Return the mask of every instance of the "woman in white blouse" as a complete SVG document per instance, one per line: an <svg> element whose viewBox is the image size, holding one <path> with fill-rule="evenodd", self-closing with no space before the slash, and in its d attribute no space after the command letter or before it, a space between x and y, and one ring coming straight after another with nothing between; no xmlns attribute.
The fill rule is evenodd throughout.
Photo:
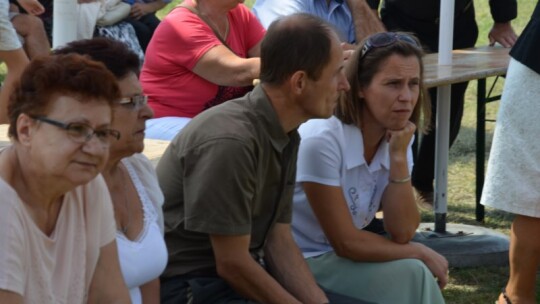
<svg viewBox="0 0 540 304"><path fill-rule="evenodd" d="M116 238L121 269L133 303L159 303L159 277L165 268L167 261L167 251L163 238L163 219L161 207L164 198L157 182L157 178L151 162L141 153L144 147L145 121L153 116L153 112L148 106L146 96L142 95L142 89L138 80L139 66L138 57L120 42L104 38L76 41L54 52L58 54L67 53L76 53L88 55L94 60L101 62L115 75L122 95L120 102L113 107L113 120L112 127L120 132L120 139L111 144L108 161L102 174L110 191L115 213L117 230Z"/></svg>
<svg viewBox="0 0 540 304"><path fill-rule="evenodd" d="M319 284L330 290L353 297L378 303L396 303L425 304L444 303L440 290L446 284L448 263L445 258L425 246L411 241L420 220L410 180L412 165L411 143L422 111L425 115L423 120L429 122L429 111L422 97L423 87L422 51L416 39L408 34L387 32L370 36L358 48L349 60L346 73L352 90L338 103L334 117L308 121L298 129L302 138L298 154L297 181L293 209L293 230L295 238ZM377 211L383 211L387 237L363 229L373 220Z"/></svg>

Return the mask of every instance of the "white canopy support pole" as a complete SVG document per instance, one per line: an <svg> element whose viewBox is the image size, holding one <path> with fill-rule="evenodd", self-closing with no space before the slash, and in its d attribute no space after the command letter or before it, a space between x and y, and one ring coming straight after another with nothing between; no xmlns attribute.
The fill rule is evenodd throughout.
<svg viewBox="0 0 540 304"><path fill-rule="evenodd" d="M447 193L449 142L449 132L450 110L451 94L450 85L438 87L437 100L436 135L435 160L435 198L434 202L435 220L435 232L442 233L446 232ZM454 14L455 0L441 0L440 12L439 37L439 65L452 65L452 60L453 33L454 23Z"/></svg>
<svg viewBox="0 0 540 304"><path fill-rule="evenodd" d="M53 44L53 48L64 45L72 41L76 40L77 34L78 5L77 0L54 0L53 11L53 28L52 32Z"/></svg>

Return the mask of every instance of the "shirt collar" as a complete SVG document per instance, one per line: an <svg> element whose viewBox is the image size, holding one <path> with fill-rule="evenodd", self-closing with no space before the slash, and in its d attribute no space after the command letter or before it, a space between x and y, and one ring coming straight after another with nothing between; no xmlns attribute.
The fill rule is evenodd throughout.
<svg viewBox="0 0 540 304"><path fill-rule="evenodd" d="M353 125L343 124L345 149L344 154L346 165L348 170L361 165L367 165L364 155L363 137L360 129ZM386 140L383 140L378 149L369 167L373 172L383 167L388 170L390 161L389 158L388 144Z"/></svg>
<svg viewBox="0 0 540 304"><path fill-rule="evenodd" d="M281 152L291 141L295 142L299 142L299 135L296 129L286 134L282 127L276 112L271 103L268 97L260 85L258 85L249 93L248 100L256 119L262 126L264 130L268 135L274 149Z"/></svg>

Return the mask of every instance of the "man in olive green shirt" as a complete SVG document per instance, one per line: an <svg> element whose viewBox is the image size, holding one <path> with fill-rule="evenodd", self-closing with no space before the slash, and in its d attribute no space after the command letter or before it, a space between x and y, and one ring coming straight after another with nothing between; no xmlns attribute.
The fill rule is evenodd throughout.
<svg viewBox="0 0 540 304"><path fill-rule="evenodd" d="M195 117L171 143L158 164L157 171L160 184L165 196L165 237L169 253L169 261L162 278L162 303L285 303L328 303L330 298L318 287L293 239L290 231L292 195L294 186L299 135L296 130L301 123L311 118L326 118L332 114L340 92L349 88L343 69L344 57L338 37L328 24L317 18L303 13L279 20L270 27L261 45L261 84L244 97L212 108ZM362 303L356 300L340 298L339 303Z"/></svg>

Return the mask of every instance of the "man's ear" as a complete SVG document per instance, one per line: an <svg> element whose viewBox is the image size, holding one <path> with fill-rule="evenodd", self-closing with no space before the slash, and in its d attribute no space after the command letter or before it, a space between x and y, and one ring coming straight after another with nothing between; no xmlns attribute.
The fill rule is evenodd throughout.
<svg viewBox="0 0 540 304"><path fill-rule="evenodd" d="M303 93L306 87L307 83L307 74L303 71L296 71L296 72L292 74L289 80L291 88L291 91L299 95Z"/></svg>
<svg viewBox="0 0 540 304"><path fill-rule="evenodd" d="M21 144L25 145L29 143L34 133L36 123L34 119L30 118L27 114L21 113L18 117L16 123L16 129L18 141Z"/></svg>

